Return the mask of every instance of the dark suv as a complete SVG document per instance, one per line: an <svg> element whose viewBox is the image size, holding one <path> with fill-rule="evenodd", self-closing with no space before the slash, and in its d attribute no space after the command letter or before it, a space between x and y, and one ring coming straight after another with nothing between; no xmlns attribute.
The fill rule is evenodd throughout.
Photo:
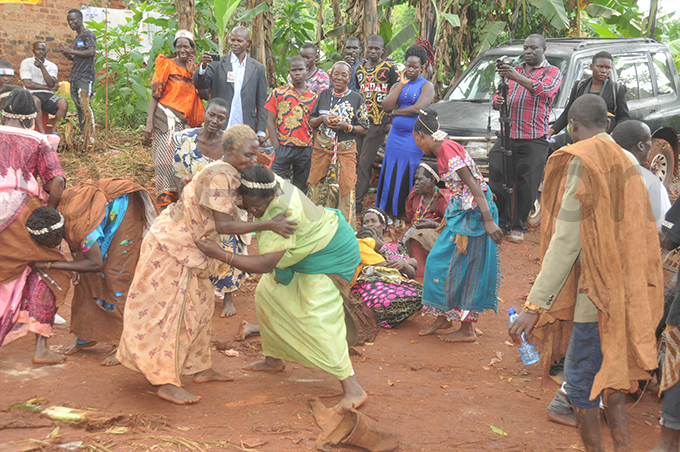
<svg viewBox="0 0 680 452"><path fill-rule="evenodd" d="M605 50L613 55L616 70L610 76L627 87L627 98L631 119L637 119L647 123L652 131L654 145L647 165L668 186L678 166L678 133L680 129L680 83L673 59L665 44L646 38L620 38L611 39L589 38L555 38L547 40L546 60L560 69L563 77L561 87L553 103L550 119L551 125L562 112L567 103L572 86L580 80L591 75L589 67L593 57L597 52ZM500 80L495 67L496 60L503 56L513 58L515 66L522 62L523 40L512 40L481 53L455 82L441 101L432 106L438 111L441 126L452 138L461 142L484 171L488 168L487 154L496 138L496 132L499 128L499 114L491 108L491 100ZM552 138L551 150L558 149L571 140L564 130Z"/></svg>

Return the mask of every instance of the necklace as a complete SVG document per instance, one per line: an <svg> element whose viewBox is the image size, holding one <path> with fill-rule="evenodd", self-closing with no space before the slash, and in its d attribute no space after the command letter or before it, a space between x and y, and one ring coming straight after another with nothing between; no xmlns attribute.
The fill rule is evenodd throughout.
<svg viewBox="0 0 680 452"><path fill-rule="evenodd" d="M417 210L415 214L415 221L422 219L429 210L437 196L439 190L437 186L435 187L433 195L431 199L423 211L422 210L424 202L424 196L421 195L419 205Z"/></svg>
<svg viewBox="0 0 680 452"><path fill-rule="evenodd" d="M349 88L346 88L342 93L336 94L335 90L334 89L331 93L331 97L330 110L332 111L335 106L337 106L342 99L344 97L350 92ZM337 101L336 99L337 96Z"/></svg>

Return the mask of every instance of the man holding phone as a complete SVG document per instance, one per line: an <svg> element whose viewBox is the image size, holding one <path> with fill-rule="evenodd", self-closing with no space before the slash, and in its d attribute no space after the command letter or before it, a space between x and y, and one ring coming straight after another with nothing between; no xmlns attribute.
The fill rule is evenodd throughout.
<svg viewBox="0 0 680 452"><path fill-rule="evenodd" d="M211 98L222 98L231 105L229 118L224 129L236 124L244 124L250 126L257 134L261 146L266 141L267 113L264 107L267 96L267 84L265 68L261 63L247 55L247 50L251 42L248 30L242 26L237 26L231 31L229 38L231 49L230 55L221 56L204 51L198 70L194 74L194 85L198 90L211 89Z"/></svg>
<svg viewBox="0 0 680 452"><path fill-rule="evenodd" d="M36 105L41 111L45 111L54 116L53 130L56 134L56 127L67 113L68 107L68 102L63 98L54 93L59 89L58 80L58 67L52 62L46 59L47 49L45 43L38 41L33 44L32 49L34 56L23 60L20 67L20 76L25 87L33 94ZM41 133L45 133L42 120L35 121L38 129Z"/></svg>
<svg viewBox="0 0 680 452"><path fill-rule="evenodd" d="M348 83L348 88L360 94L360 90L357 84L355 78L357 68L365 61L363 57L363 46L358 37L351 36L346 40L345 49L345 56L344 61L350 65L351 71L349 85Z"/></svg>

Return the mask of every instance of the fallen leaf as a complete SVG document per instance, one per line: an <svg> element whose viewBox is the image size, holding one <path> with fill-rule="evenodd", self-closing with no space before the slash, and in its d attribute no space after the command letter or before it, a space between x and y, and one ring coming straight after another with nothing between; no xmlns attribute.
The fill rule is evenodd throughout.
<svg viewBox="0 0 680 452"><path fill-rule="evenodd" d="M237 357L239 356L239 352L235 350L231 349L227 350L224 351L225 355L231 357Z"/></svg>
<svg viewBox="0 0 680 452"><path fill-rule="evenodd" d="M644 421L645 423L646 424L650 426L653 425L648 421Z"/></svg>
<svg viewBox="0 0 680 452"><path fill-rule="evenodd" d="M128 432L128 427L122 426L112 426L104 433L111 434L124 434Z"/></svg>
<svg viewBox="0 0 680 452"><path fill-rule="evenodd" d="M482 366L483 369L488 371L488 370L492 369L490 367L486 366Z"/></svg>
<svg viewBox="0 0 680 452"><path fill-rule="evenodd" d="M38 397L40 398L35 398L30 400L25 403L30 404L36 405L42 403L48 403L49 401L48 399L43 397Z"/></svg>
<svg viewBox="0 0 680 452"><path fill-rule="evenodd" d="M372 342L365 342L364 345L368 346L372 346L375 344Z"/></svg>
<svg viewBox="0 0 680 452"><path fill-rule="evenodd" d="M514 377L510 377L508 380L508 382L511 382L513 378Z"/></svg>
<svg viewBox="0 0 680 452"><path fill-rule="evenodd" d="M394 386L394 383L389 379L388 378L387 384L391 386Z"/></svg>
<svg viewBox="0 0 680 452"><path fill-rule="evenodd" d="M267 441L263 439L259 438L252 438L250 439L242 440L241 443L243 447L252 448L260 446L267 444Z"/></svg>
<svg viewBox="0 0 680 452"><path fill-rule="evenodd" d="M506 340L504 343L504 345L512 347L516 346L515 345L515 344L511 342Z"/></svg>
<svg viewBox="0 0 680 452"><path fill-rule="evenodd" d="M493 432L501 436L507 436L508 434L501 429L492 425L488 424L487 424L491 429Z"/></svg>
<svg viewBox="0 0 680 452"><path fill-rule="evenodd" d="M581 447L578 443L571 445L570 448L576 450L583 451L585 452L585 448Z"/></svg>
<svg viewBox="0 0 680 452"><path fill-rule="evenodd" d="M505 303L506 301L505 299L501 297L497 297L498 301L502 303Z"/></svg>
<svg viewBox="0 0 680 452"><path fill-rule="evenodd" d="M450 386L448 385L441 385L441 388L444 389L448 388Z"/></svg>
<svg viewBox="0 0 680 452"><path fill-rule="evenodd" d="M489 364L489 366L491 366L497 363L503 362L502 361L503 354L499 351L496 351L496 357L492 358Z"/></svg>
<svg viewBox="0 0 680 452"><path fill-rule="evenodd" d="M479 328L475 328L475 330L476 334L480 336L484 334L483 333Z"/></svg>
<svg viewBox="0 0 680 452"><path fill-rule="evenodd" d="M411 340L410 342L411 344L415 344L419 342L416 340Z"/></svg>
<svg viewBox="0 0 680 452"><path fill-rule="evenodd" d="M188 431L192 429L191 427L177 427L177 429L184 431Z"/></svg>
<svg viewBox="0 0 680 452"><path fill-rule="evenodd" d="M50 434L48 434L46 438L51 438L59 434L60 428L58 425Z"/></svg>

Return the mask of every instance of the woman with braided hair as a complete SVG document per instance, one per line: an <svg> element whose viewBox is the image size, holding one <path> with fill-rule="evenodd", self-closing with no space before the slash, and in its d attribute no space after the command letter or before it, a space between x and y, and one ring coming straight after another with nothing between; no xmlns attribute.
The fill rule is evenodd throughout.
<svg viewBox="0 0 680 452"><path fill-rule="evenodd" d="M427 107L420 112L414 127L413 135L415 141L425 154L436 155L439 175L445 182L451 193L445 216L446 224L428 256L425 269L423 297L423 314L437 317L433 323L420 331L419 335L429 335L440 329L447 328L452 321L461 322L460 330L438 336L444 342L472 342L476 340L474 324L485 309L497 310L497 298L500 285L500 262L498 250L503 234L498 225L498 210L492 199L492 193L475 163L463 146L452 140L447 140L445 133L440 130L436 110Z"/></svg>
<svg viewBox="0 0 680 452"><path fill-rule="evenodd" d="M244 271L263 274L258 284L255 299L262 343L262 349L265 359L243 367L247 371L283 372L286 359L326 371L339 379L343 390L343 398L334 406L360 406L368 397L355 378L348 350L348 342L355 343L348 333L353 325L348 306L348 286L361 259L357 242L353 231L339 210L317 206L292 184L285 182L266 167L256 166L244 170L239 191L246 207L255 218L256 224L265 222L284 212L291 212L290 218L300 223L298 229L289 237L283 237L266 230L257 233L258 256L237 255L223 250L215 241L201 240L195 244L209 257L221 260ZM346 318L351 328L346 327Z"/></svg>
<svg viewBox="0 0 680 452"><path fill-rule="evenodd" d="M39 270L29 266L33 261L59 261L65 258L57 249L38 245L32 241L27 225L28 218L34 210L47 204L55 208L61 199L65 184L64 173L56 153L50 146L45 137L32 129L38 111L30 92L23 89L15 89L1 101L2 123L0 127L0 248L2 255L0 262L0 347L30 332L36 333L36 348L33 363L52 364L63 362L65 358L49 350L45 344L50 335L57 307L64 300L70 279L68 273L53 269ZM47 219L32 226L33 230L59 228Z"/></svg>
<svg viewBox="0 0 680 452"><path fill-rule="evenodd" d="M406 66L401 75L399 83L393 85L388 96L384 100L382 105L386 113L390 111L394 117L392 127L389 132L376 195L376 206L397 217L404 217L406 199L412 187L415 172L419 162L423 156L423 152L415 143L413 136L413 128L420 110L430 105L434 97L434 86L422 76L423 67L428 63L428 53L424 47L417 45L409 48L405 55Z"/></svg>

